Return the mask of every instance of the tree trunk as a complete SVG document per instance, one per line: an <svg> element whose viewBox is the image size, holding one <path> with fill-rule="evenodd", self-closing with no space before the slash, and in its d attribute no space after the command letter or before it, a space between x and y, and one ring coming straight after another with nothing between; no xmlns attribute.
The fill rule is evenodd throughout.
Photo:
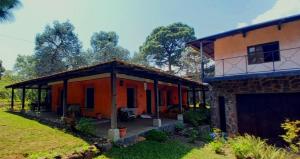
<svg viewBox="0 0 300 159"><path fill-rule="evenodd" d="M172 70L171 65L171 54L169 54L168 57L168 69L170 70L167 70L171 73Z"/></svg>

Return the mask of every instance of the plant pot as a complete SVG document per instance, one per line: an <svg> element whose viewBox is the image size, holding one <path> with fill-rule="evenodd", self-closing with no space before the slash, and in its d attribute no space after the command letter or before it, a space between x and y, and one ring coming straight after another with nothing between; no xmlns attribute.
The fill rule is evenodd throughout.
<svg viewBox="0 0 300 159"><path fill-rule="evenodd" d="M120 138L121 138L125 137L127 132L127 128L125 127L120 127L119 130Z"/></svg>
<svg viewBox="0 0 300 159"><path fill-rule="evenodd" d="M98 113L97 112L96 116L98 120L101 120L102 118L102 114Z"/></svg>

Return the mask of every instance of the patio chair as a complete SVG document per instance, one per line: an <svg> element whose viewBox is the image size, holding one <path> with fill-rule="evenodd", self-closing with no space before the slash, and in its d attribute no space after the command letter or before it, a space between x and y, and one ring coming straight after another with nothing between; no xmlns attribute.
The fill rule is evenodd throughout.
<svg viewBox="0 0 300 159"><path fill-rule="evenodd" d="M118 119L120 119L120 121L128 121L132 120L136 118L136 109L134 108L120 108L118 111Z"/></svg>

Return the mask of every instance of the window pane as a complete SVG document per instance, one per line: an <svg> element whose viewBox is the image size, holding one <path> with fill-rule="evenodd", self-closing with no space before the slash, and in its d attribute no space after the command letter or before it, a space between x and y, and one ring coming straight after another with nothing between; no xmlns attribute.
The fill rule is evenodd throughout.
<svg viewBox="0 0 300 159"><path fill-rule="evenodd" d="M261 44L249 47L248 48L248 64L257 64L266 62L270 62L274 60L274 61L278 61L280 60L279 43L280 42L273 42L271 43Z"/></svg>
<svg viewBox="0 0 300 159"><path fill-rule="evenodd" d="M94 88L87 88L86 93L86 107L89 108L94 108Z"/></svg>

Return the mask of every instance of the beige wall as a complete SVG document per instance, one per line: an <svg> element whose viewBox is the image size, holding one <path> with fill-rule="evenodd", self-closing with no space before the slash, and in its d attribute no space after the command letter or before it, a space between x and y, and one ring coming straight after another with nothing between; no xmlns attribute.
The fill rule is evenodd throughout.
<svg viewBox="0 0 300 159"><path fill-rule="evenodd" d="M225 75L228 74L246 73L246 58L241 56L247 55L247 47L253 45L271 42L275 41L279 41L280 50L288 49L298 47L300 47L300 21L296 21L294 22L286 23L281 25L281 30L278 30L277 25L272 26L259 29L251 31L246 33L246 38L242 34L238 34L222 38L215 41L215 48L216 76L223 75L223 62L219 59L230 58L224 60L224 69ZM300 49L293 49L291 50L281 51L280 54L281 60L275 63L275 68L279 69L300 68ZM268 63L247 65L248 72L268 71L272 71L272 61Z"/></svg>

